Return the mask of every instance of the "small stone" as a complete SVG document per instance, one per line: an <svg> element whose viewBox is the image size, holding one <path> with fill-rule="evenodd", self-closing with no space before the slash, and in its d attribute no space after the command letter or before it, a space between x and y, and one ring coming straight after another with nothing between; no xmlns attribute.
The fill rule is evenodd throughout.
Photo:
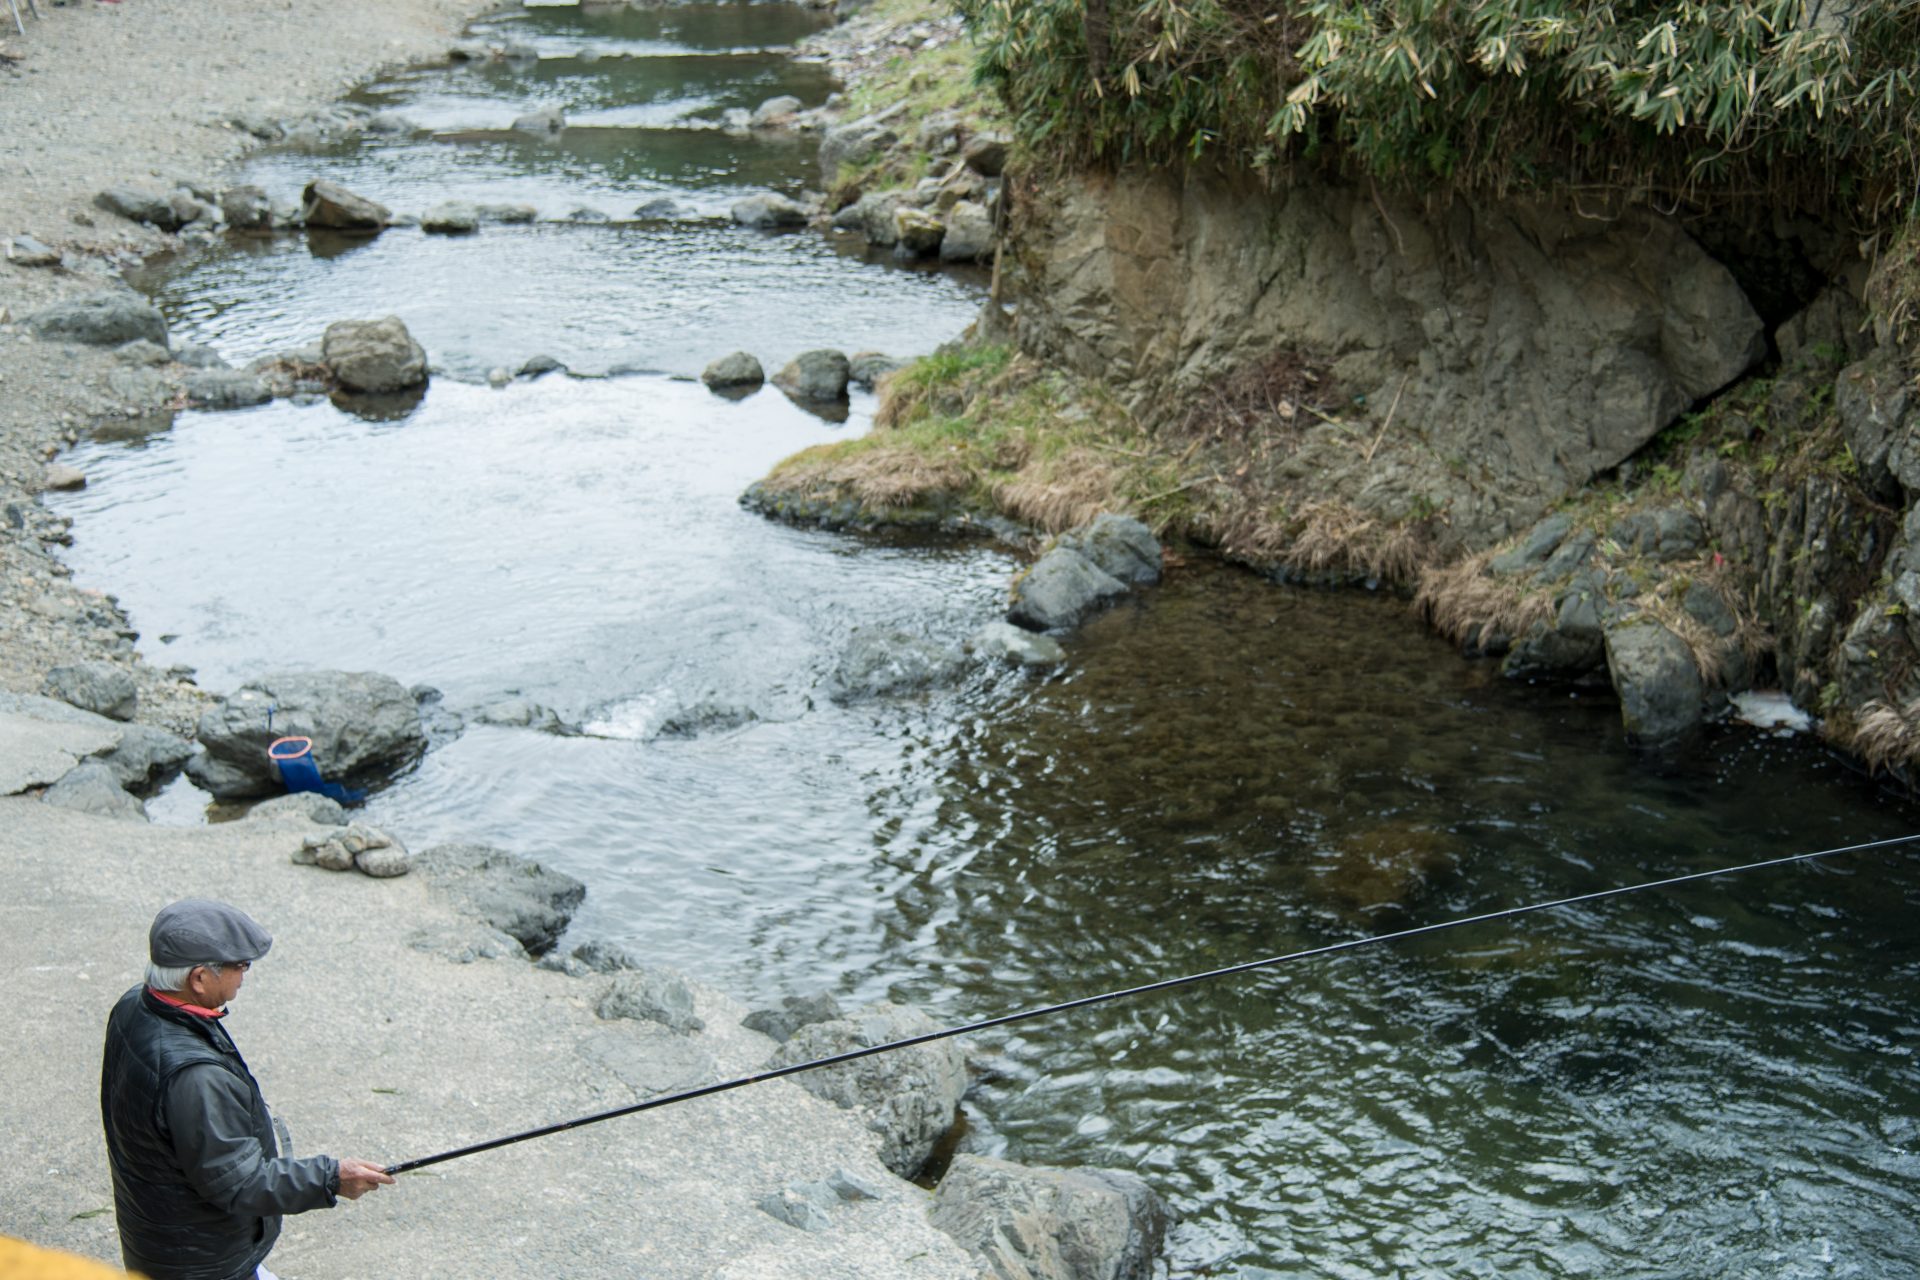
<svg viewBox="0 0 1920 1280"><path fill-rule="evenodd" d="M557 134L567 126L563 111L555 106L514 118L511 127L514 131L538 134Z"/></svg>
<svg viewBox="0 0 1920 1280"><path fill-rule="evenodd" d="M12 237L8 244L6 256L9 261L24 267L43 267L57 265L61 259L59 251L28 235L23 234Z"/></svg>
<svg viewBox="0 0 1920 1280"><path fill-rule="evenodd" d="M77 490L85 487L87 481L84 473L75 468L61 464L49 464L43 469L42 488L49 491L61 492Z"/></svg>
<svg viewBox="0 0 1920 1280"><path fill-rule="evenodd" d="M805 1197L788 1190L767 1195L759 1201L759 1208L782 1223L807 1232L822 1232L831 1228L831 1219L825 1211Z"/></svg>
<svg viewBox="0 0 1920 1280"><path fill-rule="evenodd" d="M422 230L429 233L455 235L476 232L481 222L481 213L475 205L458 201L448 201L435 206L421 215L420 224Z"/></svg>
<svg viewBox="0 0 1920 1280"><path fill-rule="evenodd" d="M877 1201L885 1198L884 1192L876 1184L853 1173L843 1167L838 1169L826 1180L826 1184L839 1199L850 1202L867 1201Z"/></svg>

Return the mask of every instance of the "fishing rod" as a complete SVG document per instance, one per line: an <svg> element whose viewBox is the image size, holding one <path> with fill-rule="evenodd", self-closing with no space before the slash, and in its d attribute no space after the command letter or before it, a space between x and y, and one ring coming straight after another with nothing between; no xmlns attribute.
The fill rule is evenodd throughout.
<svg viewBox="0 0 1920 1280"><path fill-rule="evenodd" d="M1600 900L1851 853L1883 849L1920 841L1918 833L1674 876L1432 923L1383 934L1369 935L1003 1015L789 1065L691 1089L390 1165L384 1172L397 1174L605 1121L898 1050L1118 1000L1150 994L1284 964Z"/></svg>

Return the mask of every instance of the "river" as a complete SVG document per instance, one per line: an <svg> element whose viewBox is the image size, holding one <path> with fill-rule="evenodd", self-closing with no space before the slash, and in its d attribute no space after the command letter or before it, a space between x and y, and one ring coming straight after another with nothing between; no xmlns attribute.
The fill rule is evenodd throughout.
<svg viewBox="0 0 1920 1280"><path fill-rule="evenodd" d="M839 705L829 675L859 630L887 628L954 644L997 613L1017 561L1004 549L796 531L742 512L736 496L781 456L869 428L872 400L856 395L844 423L804 413L771 389L734 403L690 380L710 358L746 348L771 368L814 346L918 355L959 334L979 303L979 276L909 267L811 232L768 236L724 220L739 194L815 183L810 146L721 130L723 114L786 91L817 104L833 85L782 51L822 19L783 4L686 4L655 10L540 8L487 20L481 35L531 45L537 60L420 67L365 89L418 131L254 158L246 176L282 196L323 175L410 213L449 198L533 203L539 221L448 238L400 228L356 244L293 236L221 246L142 277L177 331L237 361L313 339L332 319L400 314L440 369L429 394L403 417L359 417L323 401L177 416L168 428L83 443L89 488L54 503L74 520L76 578L119 595L155 663L188 663L214 691L287 665L376 670L439 688L457 709L517 694L554 707L592 737L474 726L370 802L366 818L420 846L476 838L540 858L590 884L576 934L606 937L757 1001L814 990L916 1001L942 1020L968 1019L1337 939L1761 857L1900 834L1915 817L1812 744L1720 725L1680 757L1643 757L1622 744L1612 699L1510 684L1426 634L1396 598L1278 587L1195 556L1070 639L1067 668L1047 677L979 668L928 694ZM1919 854L1860 856L1464 930L983 1036L966 1144L1035 1162L1137 1169L1174 1202L1173 1272L1225 1276L1896 1277L1920 1258ZM540 354L573 370L490 389L484 374ZM153 805L161 821L204 821L204 796L181 784ZM572 124L554 139L513 133L516 114L560 105ZM710 732L662 736L672 720L716 712ZM632 209L664 196L679 212L639 222Z"/></svg>

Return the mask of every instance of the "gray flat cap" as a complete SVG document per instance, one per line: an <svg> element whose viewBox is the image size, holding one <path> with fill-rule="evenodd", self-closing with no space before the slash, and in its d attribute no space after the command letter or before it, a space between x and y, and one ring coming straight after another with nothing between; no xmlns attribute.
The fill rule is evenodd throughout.
<svg viewBox="0 0 1920 1280"><path fill-rule="evenodd" d="M267 954L273 939L255 920L228 904L206 899L183 899L164 907L155 917L150 930L149 945L151 963L164 967L251 962Z"/></svg>

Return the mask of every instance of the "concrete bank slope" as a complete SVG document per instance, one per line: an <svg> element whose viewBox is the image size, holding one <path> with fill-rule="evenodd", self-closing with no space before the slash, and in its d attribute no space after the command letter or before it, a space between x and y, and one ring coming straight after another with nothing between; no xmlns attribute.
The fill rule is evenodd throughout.
<svg viewBox="0 0 1920 1280"><path fill-rule="evenodd" d="M471 930L418 876L384 881L289 863L310 824L250 822L187 830L111 822L17 797L0 799L0 859L9 889L0 905L0 968L14 994L15 1012L0 1048L0 1233L118 1261L97 1097L102 1028L111 1003L140 977L148 922L161 904L184 895L216 896L244 907L276 936L272 953L252 970L227 1024L303 1154L321 1150L392 1162L758 1068L775 1046L737 1023L744 1009L715 992L694 989L706 1031L686 1037L643 1022L598 1020L589 1003L592 984L515 959L459 963L408 945L419 934ZM929 1194L889 1174L861 1120L787 1082L775 1082L422 1170L359 1202L290 1219L271 1265L286 1280L519 1275L777 1280L781 1277L970 1280L980 1266L926 1220ZM882 1189L881 1199L838 1206L826 1231L797 1231L756 1207L763 1196L843 1169Z"/></svg>

